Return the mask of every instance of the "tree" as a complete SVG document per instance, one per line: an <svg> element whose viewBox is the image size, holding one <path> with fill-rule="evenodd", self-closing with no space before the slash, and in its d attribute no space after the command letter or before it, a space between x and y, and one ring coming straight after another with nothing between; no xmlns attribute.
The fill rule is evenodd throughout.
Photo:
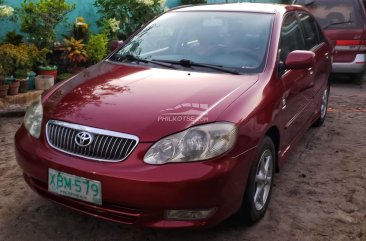
<svg viewBox="0 0 366 241"><path fill-rule="evenodd" d="M94 5L100 9L98 11L102 16L98 23L101 27L110 20L113 19L120 22L120 29L117 34L119 39L125 39L138 29L141 25L146 23L152 19L156 16L163 12L163 8L160 0L96 0Z"/></svg>
<svg viewBox="0 0 366 241"><path fill-rule="evenodd" d="M19 16L21 31L28 35L28 41L34 43L40 48L45 48L43 47L51 48L56 40L56 34L55 29L58 24L66 20L66 15L75 8L75 4L69 4L64 0L39 0L38 2L34 2L31 0L24 0L22 4L19 12Z"/></svg>

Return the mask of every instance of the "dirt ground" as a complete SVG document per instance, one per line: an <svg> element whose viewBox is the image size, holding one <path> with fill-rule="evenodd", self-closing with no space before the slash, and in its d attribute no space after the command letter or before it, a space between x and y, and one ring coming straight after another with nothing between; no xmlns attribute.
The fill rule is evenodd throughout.
<svg viewBox="0 0 366 241"><path fill-rule="evenodd" d="M129 241L152 240L156 241L201 240L219 241L226 240L234 241L239 240L279 240L283 241L306 240L310 241L325 240L339 241L350 240L366 241L366 91L366 82L361 86L350 83L345 79L338 79L332 87L328 117L323 127L310 129L281 172L276 175L274 190L267 214L257 225L250 227L238 225L231 219L212 229L190 231L184 230L169 231L165 230L145 230L96 219L64 208L42 198L28 188L22 178L22 173L15 160L13 149L13 135L23 119L19 118L0 118L0 240L124 240Z"/></svg>

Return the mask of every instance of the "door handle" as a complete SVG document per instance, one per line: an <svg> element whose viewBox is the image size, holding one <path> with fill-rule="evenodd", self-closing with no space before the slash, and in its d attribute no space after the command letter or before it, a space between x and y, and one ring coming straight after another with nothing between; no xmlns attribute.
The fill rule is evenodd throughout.
<svg viewBox="0 0 366 241"><path fill-rule="evenodd" d="M310 75L313 75L314 73L313 68L309 68L308 70Z"/></svg>

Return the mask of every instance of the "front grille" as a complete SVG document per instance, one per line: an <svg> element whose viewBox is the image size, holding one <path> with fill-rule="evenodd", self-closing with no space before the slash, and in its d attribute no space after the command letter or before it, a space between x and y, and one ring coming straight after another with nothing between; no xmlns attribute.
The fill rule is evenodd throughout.
<svg viewBox="0 0 366 241"><path fill-rule="evenodd" d="M112 162L118 162L126 159L137 145L139 140L136 136L116 132L100 129L74 124L54 120L50 120L46 126L46 134L49 145L58 150L72 155L82 157L93 160ZM76 137L80 132L86 133L93 137L91 142L88 146L84 146L77 144Z"/></svg>

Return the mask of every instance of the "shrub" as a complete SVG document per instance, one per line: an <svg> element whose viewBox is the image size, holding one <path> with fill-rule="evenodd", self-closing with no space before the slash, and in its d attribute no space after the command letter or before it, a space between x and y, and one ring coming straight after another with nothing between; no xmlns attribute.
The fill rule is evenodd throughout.
<svg viewBox="0 0 366 241"><path fill-rule="evenodd" d="M108 37L104 34L97 34L95 35L91 35L89 39L88 43L86 46L86 50L89 57L90 64L94 64L104 59L107 53L108 45Z"/></svg>
<svg viewBox="0 0 366 241"><path fill-rule="evenodd" d="M84 44L82 39L78 40L77 40L72 37L69 39L64 38L64 46L62 49L64 52L63 58L67 60L69 64L73 67L77 66L81 63L86 63L88 59L88 57L87 53L85 49L85 44Z"/></svg>
<svg viewBox="0 0 366 241"><path fill-rule="evenodd" d="M5 37L5 41L3 42L8 43L15 45L18 45L23 42L23 36L19 34L16 33L16 31L11 31L7 33Z"/></svg>
<svg viewBox="0 0 366 241"><path fill-rule="evenodd" d="M99 8L98 12L100 13L102 17L98 22L99 26L105 25L107 20L115 19L116 21L120 21L120 29L117 35L119 39L125 39L129 36L135 31L143 24L149 21L159 14L163 12L162 1L160 0L95 0L95 6Z"/></svg>
<svg viewBox="0 0 366 241"><path fill-rule="evenodd" d="M19 46L16 46L12 44L4 44L0 45L0 56L2 56L0 59L0 65L1 65L6 76L12 75L18 67L24 66L28 66L31 64L28 57L27 53L23 51L22 50Z"/></svg>

